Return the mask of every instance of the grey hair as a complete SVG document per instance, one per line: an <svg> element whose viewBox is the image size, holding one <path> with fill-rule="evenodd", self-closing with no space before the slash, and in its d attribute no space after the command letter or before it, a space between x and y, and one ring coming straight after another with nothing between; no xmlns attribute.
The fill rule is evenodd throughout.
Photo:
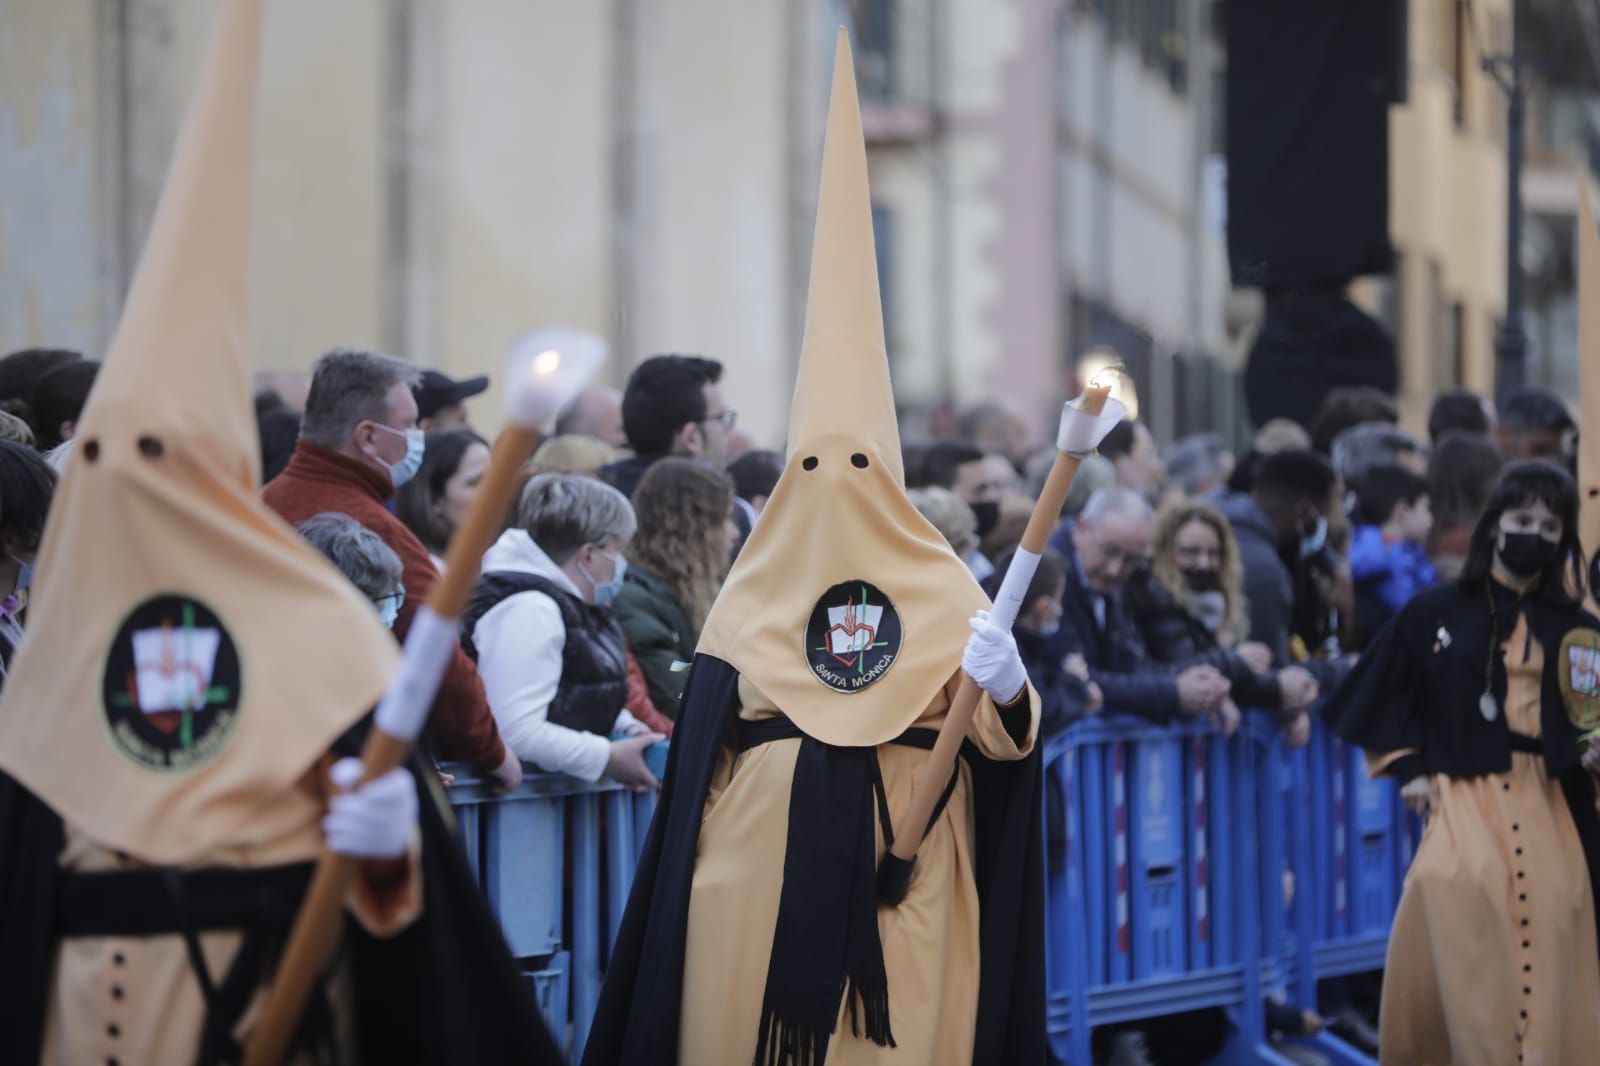
<svg viewBox="0 0 1600 1066"><path fill-rule="evenodd" d="M964 561L978 548L977 525L976 518L970 506L951 490L934 485L908 490L907 495L915 508L933 525L949 544L958 557Z"/></svg>
<svg viewBox="0 0 1600 1066"><path fill-rule="evenodd" d="M408 363L398 358L362 350L341 348L327 352L315 364L300 435L312 443L335 449L344 444L361 421L383 422L387 416L387 395L395 384L417 385L419 372Z"/></svg>
<svg viewBox="0 0 1600 1066"><path fill-rule="evenodd" d="M1403 452L1422 452L1420 442L1410 434L1388 423L1370 422L1359 424L1344 431L1334 440L1331 450L1332 463L1348 487L1356 486L1374 467L1396 463Z"/></svg>
<svg viewBox="0 0 1600 1066"><path fill-rule="evenodd" d="M1220 436L1210 433L1187 436L1175 442L1169 452L1166 466L1168 475L1181 486L1187 495L1194 496L1206 483L1220 480L1224 466L1224 458L1228 449Z"/></svg>
<svg viewBox="0 0 1600 1066"><path fill-rule="evenodd" d="M400 559L377 534L367 529L350 516L335 512L325 512L309 518L298 527L299 534L332 563L367 599L375 601L394 592L402 583L403 567Z"/></svg>
<svg viewBox="0 0 1600 1066"><path fill-rule="evenodd" d="M1154 510L1148 501L1139 493L1124 488L1103 488L1097 490L1090 496L1081 513L1081 520L1091 525L1096 525L1113 514L1131 515L1148 521L1153 520Z"/></svg>
<svg viewBox="0 0 1600 1066"><path fill-rule="evenodd" d="M631 540L638 526L631 503L620 491L593 478L577 474L545 473L534 476L523 489L517 511L517 523L557 565L563 564L585 543L601 544L612 537L624 542Z"/></svg>

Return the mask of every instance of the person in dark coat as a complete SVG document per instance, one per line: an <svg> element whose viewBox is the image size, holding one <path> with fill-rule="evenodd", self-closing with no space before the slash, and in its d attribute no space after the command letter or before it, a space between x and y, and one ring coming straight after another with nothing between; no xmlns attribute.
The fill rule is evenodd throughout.
<svg viewBox="0 0 1600 1066"><path fill-rule="evenodd" d="M1175 673L1154 664L1123 604L1122 589L1132 574L1148 562L1154 513L1141 495L1123 488L1096 491L1077 520L1066 521L1050 536L1050 547L1060 553L1066 564L1060 631L1048 641L1049 650L1060 658L1077 651L1086 659L1091 679L1102 691L1107 709L1165 722L1180 714L1218 714L1229 693L1229 681L1212 665L1195 665Z"/></svg>
<svg viewBox="0 0 1600 1066"><path fill-rule="evenodd" d="M1157 519L1151 568L1131 581L1124 595L1131 614L1154 660L1164 664L1208 663L1223 673L1231 683L1229 702L1239 707L1270 712L1301 742L1310 735L1306 712L1318 696L1318 685L1308 672L1297 666L1273 667L1271 648L1250 639L1239 550L1226 520L1212 505L1182 501L1164 509ZM1224 708L1224 722L1237 722L1237 710Z"/></svg>
<svg viewBox="0 0 1600 1066"><path fill-rule="evenodd" d="M734 518L733 484L727 475L694 460L667 458L653 465L639 482L632 499L640 528L626 549L629 567L614 605L619 621L645 678L653 705L669 718L675 717L687 669L706 617L729 566L732 548L742 539Z"/></svg>
<svg viewBox="0 0 1600 1066"><path fill-rule="evenodd" d="M633 455L602 468L599 477L631 498L643 474L658 460L670 456L700 459L719 468L727 461L729 437L737 415L724 404L719 387L723 367L719 361L693 356L668 354L652 356L639 364L629 376L622 399L623 428Z"/></svg>
<svg viewBox="0 0 1600 1066"><path fill-rule="evenodd" d="M1082 655L1075 652L1064 657L1054 652L1053 639L1060 630L1067 565L1058 552L1048 549L1041 557L1021 603L1013 633L1029 677L1041 700L1041 735L1047 739L1063 731L1067 726L1099 711L1105 703L1099 686L1090 680L1088 666ZM986 593L995 597L1015 555L1015 549L999 557L995 573L984 583Z"/></svg>
<svg viewBox="0 0 1600 1066"><path fill-rule="evenodd" d="M1337 475L1328 460L1310 451L1290 450L1268 455L1261 460L1250 493L1225 496L1219 508L1228 520L1239 548L1252 637L1272 649L1274 665L1302 664L1324 688L1337 683L1349 669L1343 658L1318 659L1305 646L1295 649L1296 588L1309 585L1309 563L1327 552L1330 522L1342 507L1342 489Z"/></svg>

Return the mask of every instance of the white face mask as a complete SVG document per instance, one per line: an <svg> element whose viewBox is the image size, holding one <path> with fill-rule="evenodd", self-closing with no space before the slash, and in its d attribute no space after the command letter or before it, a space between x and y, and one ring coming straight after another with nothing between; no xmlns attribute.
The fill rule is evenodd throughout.
<svg viewBox="0 0 1600 1066"><path fill-rule="evenodd" d="M390 433L405 437L407 444L406 455L398 462L393 464L383 463L390 475L393 486L397 489L413 478L420 468L424 457L426 444L425 432L421 428L415 427L402 431L374 421L373 425Z"/></svg>
<svg viewBox="0 0 1600 1066"><path fill-rule="evenodd" d="M405 597L403 588L376 600L375 605L381 620L386 628L392 629L397 621L399 612L404 602Z"/></svg>
<svg viewBox="0 0 1600 1066"><path fill-rule="evenodd" d="M625 558L619 553L613 556L608 553L599 552L613 562L614 572L610 580L604 583L598 582L580 562L577 568L594 588L594 600L597 606L606 606L612 604L623 587L623 581L627 566Z"/></svg>

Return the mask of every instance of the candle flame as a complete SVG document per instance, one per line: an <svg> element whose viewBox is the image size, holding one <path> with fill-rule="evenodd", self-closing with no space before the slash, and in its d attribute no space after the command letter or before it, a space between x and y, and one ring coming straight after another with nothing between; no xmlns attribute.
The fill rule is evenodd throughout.
<svg viewBox="0 0 1600 1066"><path fill-rule="evenodd" d="M547 376L554 373L559 367L561 363L561 355L557 350L547 349L539 354L532 360L531 367L532 372L538 375Z"/></svg>

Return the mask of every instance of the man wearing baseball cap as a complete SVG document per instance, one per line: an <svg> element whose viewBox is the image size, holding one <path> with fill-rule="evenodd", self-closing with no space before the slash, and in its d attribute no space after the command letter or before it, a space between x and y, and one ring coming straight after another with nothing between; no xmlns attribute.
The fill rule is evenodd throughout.
<svg viewBox="0 0 1600 1066"><path fill-rule="evenodd" d="M485 392L489 385L489 377L482 375L458 381L438 371L424 370L418 383L412 388L418 407L418 426L428 432L467 427L469 423L464 403L469 398Z"/></svg>

